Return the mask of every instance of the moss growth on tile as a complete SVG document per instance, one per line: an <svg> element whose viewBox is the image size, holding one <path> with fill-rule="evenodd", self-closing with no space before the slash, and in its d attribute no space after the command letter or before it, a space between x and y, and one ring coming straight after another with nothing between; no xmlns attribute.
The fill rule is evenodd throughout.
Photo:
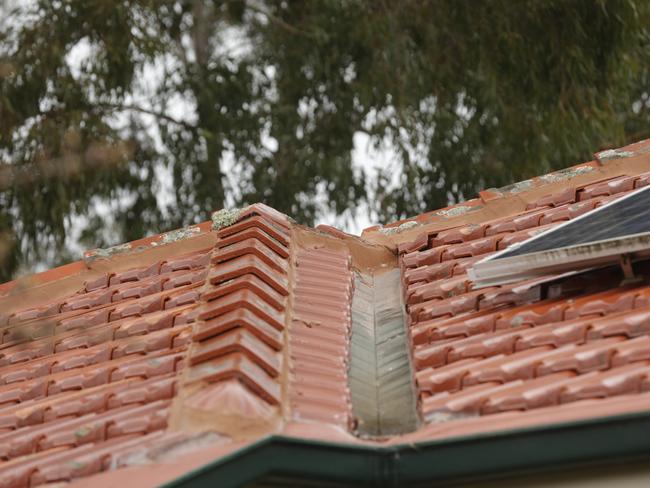
<svg viewBox="0 0 650 488"><path fill-rule="evenodd" d="M243 210L244 209L235 208L233 209L222 209L213 213L211 217L212 223L212 230L218 230L227 227L236 223Z"/></svg>

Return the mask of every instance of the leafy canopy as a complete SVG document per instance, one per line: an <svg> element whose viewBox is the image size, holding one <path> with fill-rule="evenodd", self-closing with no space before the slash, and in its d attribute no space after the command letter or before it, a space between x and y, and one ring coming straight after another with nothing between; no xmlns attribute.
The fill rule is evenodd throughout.
<svg viewBox="0 0 650 488"><path fill-rule="evenodd" d="M206 219L212 210L261 200L307 224L325 210L340 214L366 201L377 217L388 221L473 196L481 187L502 185L588 158L594 149L648 136L648 3L642 0L485 0L400 0L326 0L319 2L260 0L40 0L5 4L0 31L0 276L6 280L21 266L70 260L75 237L88 247L112 244ZM372 180L352 163L353 135L365 131L375 144L389 143L395 153L396 167Z"/></svg>

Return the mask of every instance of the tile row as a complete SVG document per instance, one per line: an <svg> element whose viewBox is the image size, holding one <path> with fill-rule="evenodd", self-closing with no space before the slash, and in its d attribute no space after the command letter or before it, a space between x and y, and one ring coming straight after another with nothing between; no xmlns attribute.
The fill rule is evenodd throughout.
<svg viewBox="0 0 650 488"><path fill-rule="evenodd" d="M457 393L444 392L422 399L422 411L425 419L429 421L456 416L462 417L492 414L514 410L520 411L570 403L581 400L612 397L620 395L639 394L650 391L650 360L602 371L595 371L584 374L577 374L572 371L563 371L529 380L516 380L505 383L487 382L468 387Z"/></svg>
<svg viewBox="0 0 650 488"><path fill-rule="evenodd" d="M17 311L9 315L0 316L0 325L21 325L35 320L50 319L57 315L76 311L93 309L135 298L140 298L181 287L194 284L200 285L205 279L205 271L209 263L209 249L143 267L131 269L117 273L107 273L84 283L83 288L73 295L52 303Z"/></svg>
<svg viewBox="0 0 650 488"><path fill-rule="evenodd" d="M96 325L111 324L123 319L141 317L157 312L170 310L187 305L196 304L200 296L199 289L201 282L184 285L174 289L162 291L141 297L132 297L119 304L109 303L97 305L88 310L84 309L68 313L64 313L46 318L30 320L24 323L9 326L1 329L2 335L0 345L3 349L18 344L32 342L41 338L59 336L74 330L81 330L88 329Z"/></svg>
<svg viewBox="0 0 650 488"><path fill-rule="evenodd" d="M0 406L19 404L30 400L43 398L79 390L135 377L143 379L179 371L184 363L184 346L179 349L152 353L127 356L101 363L60 372L28 380L11 383L0 386Z"/></svg>
<svg viewBox="0 0 650 488"><path fill-rule="evenodd" d="M328 249L324 247L300 249L296 256L295 281L293 292L293 313L290 328L289 343L290 371L289 390L292 418L297 421L313 421L337 424L346 429L351 427L350 398L347 375L349 364L349 339L351 331L351 314L350 309L353 291L353 276L350 266L350 257L348 249Z"/></svg>
<svg viewBox="0 0 650 488"><path fill-rule="evenodd" d="M430 261L436 262L436 256L440 256L437 262L460 258L464 255L471 256L500 249L498 239L489 239L495 236L506 233L514 233L572 219L607 203L633 190L650 184L650 172L639 175L619 177L579 187L568 187L556 193L544 196L529 204L526 211L514 216L504 217L483 223L463 225L440 231L433 235L421 234L414 241L400 244L399 249L404 256L404 261L407 268L418 267ZM426 255L410 254L423 249L430 249ZM480 240L472 246L454 246L460 244L464 244L476 240ZM512 239L523 239L527 234L521 233ZM435 251L430 250L440 246L449 246ZM508 242L502 244L503 248Z"/></svg>
<svg viewBox="0 0 650 488"><path fill-rule="evenodd" d="M167 310L132 316L110 322L99 320L95 317L89 317L87 321L83 315L74 327L56 329L35 338L21 338L22 340L0 345L0 368L7 367L35 360L53 354L58 354L72 350L88 349L106 343L148 334L157 331L182 326L194 321L196 303L192 303Z"/></svg>
<svg viewBox="0 0 650 488"><path fill-rule="evenodd" d="M620 287L610 290L562 299L546 299L508 309L485 310L451 317L444 319L439 318L420 322L412 330L412 339L415 346L447 339L466 337L478 334L497 331L519 326L538 326L582 318L591 318L628 311L650 305L650 285L633 287ZM590 326L593 334L604 325Z"/></svg>
<svg viewBox="0 0 650 488"><path fill-rule="evenodd" d="M91 437L104 439L99 441L78 442L74 445L67 445L65 449L55 448L39 452L5 462L0 467L0 488L18 488L71 481L108 470L131 465L136 458L142 459L150 450L166 446L172 446L184 440L187 436L179 433L165 432L163 419L167 406L163 403L156 403L154 407L135 412L129 426L125 428L125 423L119 415L112 418L125 429L121 435L114 435L117 431L113 428L107 430L103 437L92 428L102 424L106 419L88 419L88 427L77 431Z"/></svg>
<svg viewBox="0 0 650 488"><path fill-rule="evenodd" d="M111 468L118 454L142 445L149 439L165 438L169 405L176 393L176 376L185 364L185 353L190 343L201 289L206 279L210 253L202 251L146 266L106 275L86 282L82 290L55 303L16 312L3 324L0 348L0 460L0 486L26 486L43 483L65 481Z"/></svg>
<svg viewBox="0 0 650 488"><path fill-rule="evenodd" d="M466 225L418 237L415 241L399 246L404 298L409 316L409 330L421 414L429 423L477 415L490 415L507 410L521 410L571 402L584 398L618 395L645 391L644 361L650 360L650 302L650 285L619 286L621 278L616 270L600 270L587 277L578 276L561 281L551 276L504 286L475 289L466 272L476 261L565 221L577 217L650 182L650 174L617 178L580 187L568 187L529 204L528 210L518 215L479 224ZM550 402L524 400L539 394ZM551 294L547 282L554 288Z"/></svg>
<svg viewBox="0 0 650 488"><path fill-rule="evenodd" d="M140 405L163 399L172 399L176 391L176 380L175 375L179 368L170 373L151 376L148 380L138 376L132 376L121 380L100 384L79 390L67 390L65 394L33 398L20 403L8 404L0 408L0 432L8 432L24 427L38 425L65 418L79 417L87 414L103 412L129 405Z"/></svg>
<svg viewBox="0 0 650 488"><path fill-rule="evenodd" d="M127 337L116 340L104 342L86 348L72 349L54 354L47 355L24 362L17 363L0 369L0 386L47 376L88 366L97 365L120 358L135 355L143 355L158 351L184 348L188 344L191 338L191 331L189 326L185 325Z"/></svg>

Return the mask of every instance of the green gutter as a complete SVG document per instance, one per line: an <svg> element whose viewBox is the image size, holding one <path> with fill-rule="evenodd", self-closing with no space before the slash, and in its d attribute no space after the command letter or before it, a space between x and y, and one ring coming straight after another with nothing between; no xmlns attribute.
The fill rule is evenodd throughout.
<svg viewBox="0 0 650 488"><path fill-rule="evenodd" d="M228 456L220 458L168 483L165 487L236 487L272 476L282 477L296 482L319 481L371 486L394 487L411 485L426 482L440 485L499 478L532 472L549 472L579 466L618 462L634 459L650 457L650 412L639 413L547 426L452 438L442 440L384 447L376 446L340 444L277 436L268 437Z"/></svg>

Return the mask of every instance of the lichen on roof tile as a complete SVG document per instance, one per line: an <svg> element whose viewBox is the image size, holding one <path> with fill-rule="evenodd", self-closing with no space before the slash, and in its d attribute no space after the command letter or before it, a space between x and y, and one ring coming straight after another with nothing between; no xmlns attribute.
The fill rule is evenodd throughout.
<svg viewBox="0 0 650 488"><path fill-rule="evenodd" d="M578 166L576 167L568 168L544 175L543 175L538 178L547 183L552 183L567 180L584 174L589 173L595 170L592 166Z"/></svg>
<svg viewBox="0 0 650 488"><path fill-rule="evenodd" d="M107 259L113 256L121 254L128 252L132 250L132 245L129 243L125 243L105 248L99 248L87 251L84 255L84 258L89 260L98 259Z"/></svg>
<svg viewBox="0 0 650 488"><path fill-rule="evenodd" d="M456 217L478 210L483 206L479 205L464 205L460 204L454 206L447 209L439 210L434 213L445 218L452 218Z"/></svg>
<svg viewBox="0 0 650 488"><path fill-rule="evenodd" d="M632 157L634 154L633 152L614 149L608 149L610 150L605 150L598 153L597 154L598 159L602 162L606 162L612 160L622 158Z"/></svg>
<svg viewBox="0 0 650 488"><path fill-rule="evenodd" d="M237 222L241 214L245 209L234 208L232 209L225 209L225 208L218 211L212 213L211 217L212 223L212 230L219 230L226 227L230 226Z"/></svg>
<svg viewBox="0 0 650 488"><path fill-rule="evenodd" d="M198 235L201 231L200 227L190 226L161 234L160 241L163 244L167 244L189 238Z"/></svg>
<svg viewBox="0 0 650 488"><path fill-rule="evenodd" d="M598 161L603 164L613 160L628 158L639 156L650 152L650 139L639 141L620 148L604 150L596 153L595 156Z"/></svg>
<svg viewBox="0 0 650 488"><path fill-rule="evenodd" d="M381 227L379 230L380 233L384 235L392 235L397 234L402 232L419 226L418 222L414 221L408 221L403 223L398 226L392 227Z"/></svg>
<svg viewBox="0 0 650 488"><path fill-rule="evenodd" d="M498 188L491 188L487 190L490 191L501 194L515 194L529 190L534 187L534 182L532 179L528 179Z"/></svg>

